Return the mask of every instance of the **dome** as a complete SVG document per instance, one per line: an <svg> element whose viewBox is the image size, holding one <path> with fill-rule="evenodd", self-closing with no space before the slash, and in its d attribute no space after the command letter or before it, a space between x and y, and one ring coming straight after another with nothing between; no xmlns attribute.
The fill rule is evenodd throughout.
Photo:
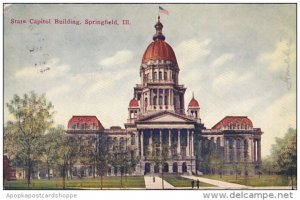
<svg viewBox="0 0 300 200"><path fill-rule="evenodd" d="M169 44L162 40L155 40L157 41L153 41L147 48L143 56L142 62L143 64L148 62L149 61L161 60L170 61L176 63L177 63L176 57L174 52L172 48Z"/></svg>
<svg viewBox="0 0 300 200"><path fill-rule="evenodd" d="M160 21L160 17L158 15L158 21L155 25L156 32L153 37L153 39L154 41L149 45L144 53L142 60L142 64L144 64L148 62L149 61L154 61L159 60L170 61L174 63L177 63L176 57L174 52L172 48L169 44L165 42L165 37L162 32L163 25L162 25Z"/></svg>
<svg viewBox="0 0 300 200"><path fill-rule="evenodd" d="M130 107L139 107L138 101L134 98L130 101L129 106Z"/></svg>
<svg viewBox="0 0 300 200"><path fill-rule="evenodd" d="M199 108L199 104L197 100L193 97L189 103L188 105L189 109L191 107L193 107L196 108L194 107Z"/></svg>

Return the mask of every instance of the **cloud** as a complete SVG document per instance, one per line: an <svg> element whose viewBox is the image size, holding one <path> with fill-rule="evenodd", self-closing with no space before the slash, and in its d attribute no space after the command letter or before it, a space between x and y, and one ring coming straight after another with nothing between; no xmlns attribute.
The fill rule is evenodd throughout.
<svg viewBox="0 0 300 200"><path fill-rule="evenodd" d="M215 60L212 64L212 66L217 67L224 65L225 63L230 61L234 58L234 54L229 53L225 53L223 54Z"/></svg>
<svg viewBox="0 0 300 200"><path fill-rule="evenodd" d="M288 62L294 61L296 57L295 50L295 46L286 40L284 40L277 43L274 50L270 52L264 53L258 56L258 62L264 64L269 71L273 71L273 72L277 71L281 71L286 69Z"/></svg>
<svg viewBox="0 0 300 200"><path fill-rule="evenodd" d="M289 127L296 128L296 95L294 92L290 92L272 102L267 106L265 110L261 110L261 111L257 117L257 127L261 127L264 132L263 136L262 143L264 147L263 152L263 156L268 154L272 144L275 142L275 137L283 137Z"/></svg>
<svg viewBox="0 0 300 200"><path fill-rule="evenodd" d="M251 74L245 74L241 75L241 74L235 71L228 71L228 70L226 71L215 78L213 79L212 83L212 87L216 94L223 95L230 90L239 89L236 87L242 86L240 85L247 84L245 85L249 84L244 82L248 81L251 77Z"/></svg>
<svg viewBox="0 0 300 200"><path fill-rule="evenodd" d="M106 58L99 63L104 66L108 66L119 65L127 63L131 61L133 57L133 53L129 50L123 50L116 52L113 56Z"/></svg>
<svg viewBox="0 0 300 200"><path fill-rule="evenodd" d="M31 67L29 66L18 69L15 73L15 78L23 78L28 79L39 78L43 77L44 78L54 78L63 76L70 70L70 66L66 64L63 64L59 63L59 59L51 59L45 63L42 67ZM44 70L42 73L41 70Z"/></svg>
<svg viewBox="0 0 300 200"><path fill-rule="evenodd" d="M69 93L71 88L70 87L69 85L60 85L52 88L48 91L46 93L47 98L51 99L50 100L59 98L63 98L65 95Z"/></svg>
<svg viewBox="0 0 300 200"><path fill-rule="evenodd" d="M191 40L183 41L175 48L175 50L180 67L187 67L187 65L196 61L199 62L203 60L208 56L209 56L211 52L210 53L209 47L208 49L211 40L209 39L203 40L205 41L200 41L196 39L189 39Z"/></svg>
<svg viewBox="0 0 300 200"><path fill-rule="evenodd" d="M235 83L238 78L239 77L237 72L233 71L228 71L216 77L213 81L213 88L216 90L223 90L227 88L227 87L231 87L231 85Z"/></svg>

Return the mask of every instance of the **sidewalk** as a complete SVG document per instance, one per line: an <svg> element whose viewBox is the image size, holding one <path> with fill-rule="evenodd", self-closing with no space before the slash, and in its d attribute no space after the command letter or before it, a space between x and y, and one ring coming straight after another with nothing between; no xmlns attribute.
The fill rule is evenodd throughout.
<svg viewBox="0 0 300 200"><path fill-rule="evenodd" d="M160 189L161 191L162 187L162 179L160 177L156 176L155 177L155 182L153 182L153 176L144 176L145 185L146 189ZM165 181L164 182L164 189L176 189L172 185Z"/></svg>
<svg viewBox="0 0 300 200"><path fill-rule="evenodd" d="M189 175L182 175L182 177L195 180L199 179L200 182L203 182L208 183L214 185L223 189L254 189L250 186L248 186L232 183L216 180L205 178Z"/></svg>

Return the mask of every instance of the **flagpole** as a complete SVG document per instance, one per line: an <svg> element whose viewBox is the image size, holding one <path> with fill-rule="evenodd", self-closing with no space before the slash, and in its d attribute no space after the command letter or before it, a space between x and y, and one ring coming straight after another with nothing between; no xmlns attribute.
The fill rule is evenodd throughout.
<svg viewBox="0 0 300 200"><path fill-rule="evenodd" d="M158 7L158 19L160 17L159 14L159 4Z"/></svg>

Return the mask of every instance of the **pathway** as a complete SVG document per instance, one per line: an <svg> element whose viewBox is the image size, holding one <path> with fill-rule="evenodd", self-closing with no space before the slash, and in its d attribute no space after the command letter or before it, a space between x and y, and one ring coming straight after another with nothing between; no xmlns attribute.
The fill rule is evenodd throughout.
<svg viewBox="0 0 300 200"><path fill-rule="evenodd" d="M153 176L144 176L145 185L146 189L162 189L162 179L160 177L156 176L155 177L155 182L153 182ZM164 180L164 189L175 189L174 186L173 186Z"/></svg>
<svg viewBox="0 0 300 200"><path fill-rule="evenodd" d="M232 183L216 180L200 177L189 175L182 175L182 177L195 180L199 179L200 182L204 182L207 183L214 185L223 189L254 189L250 186L243 185Z"/></svg>

